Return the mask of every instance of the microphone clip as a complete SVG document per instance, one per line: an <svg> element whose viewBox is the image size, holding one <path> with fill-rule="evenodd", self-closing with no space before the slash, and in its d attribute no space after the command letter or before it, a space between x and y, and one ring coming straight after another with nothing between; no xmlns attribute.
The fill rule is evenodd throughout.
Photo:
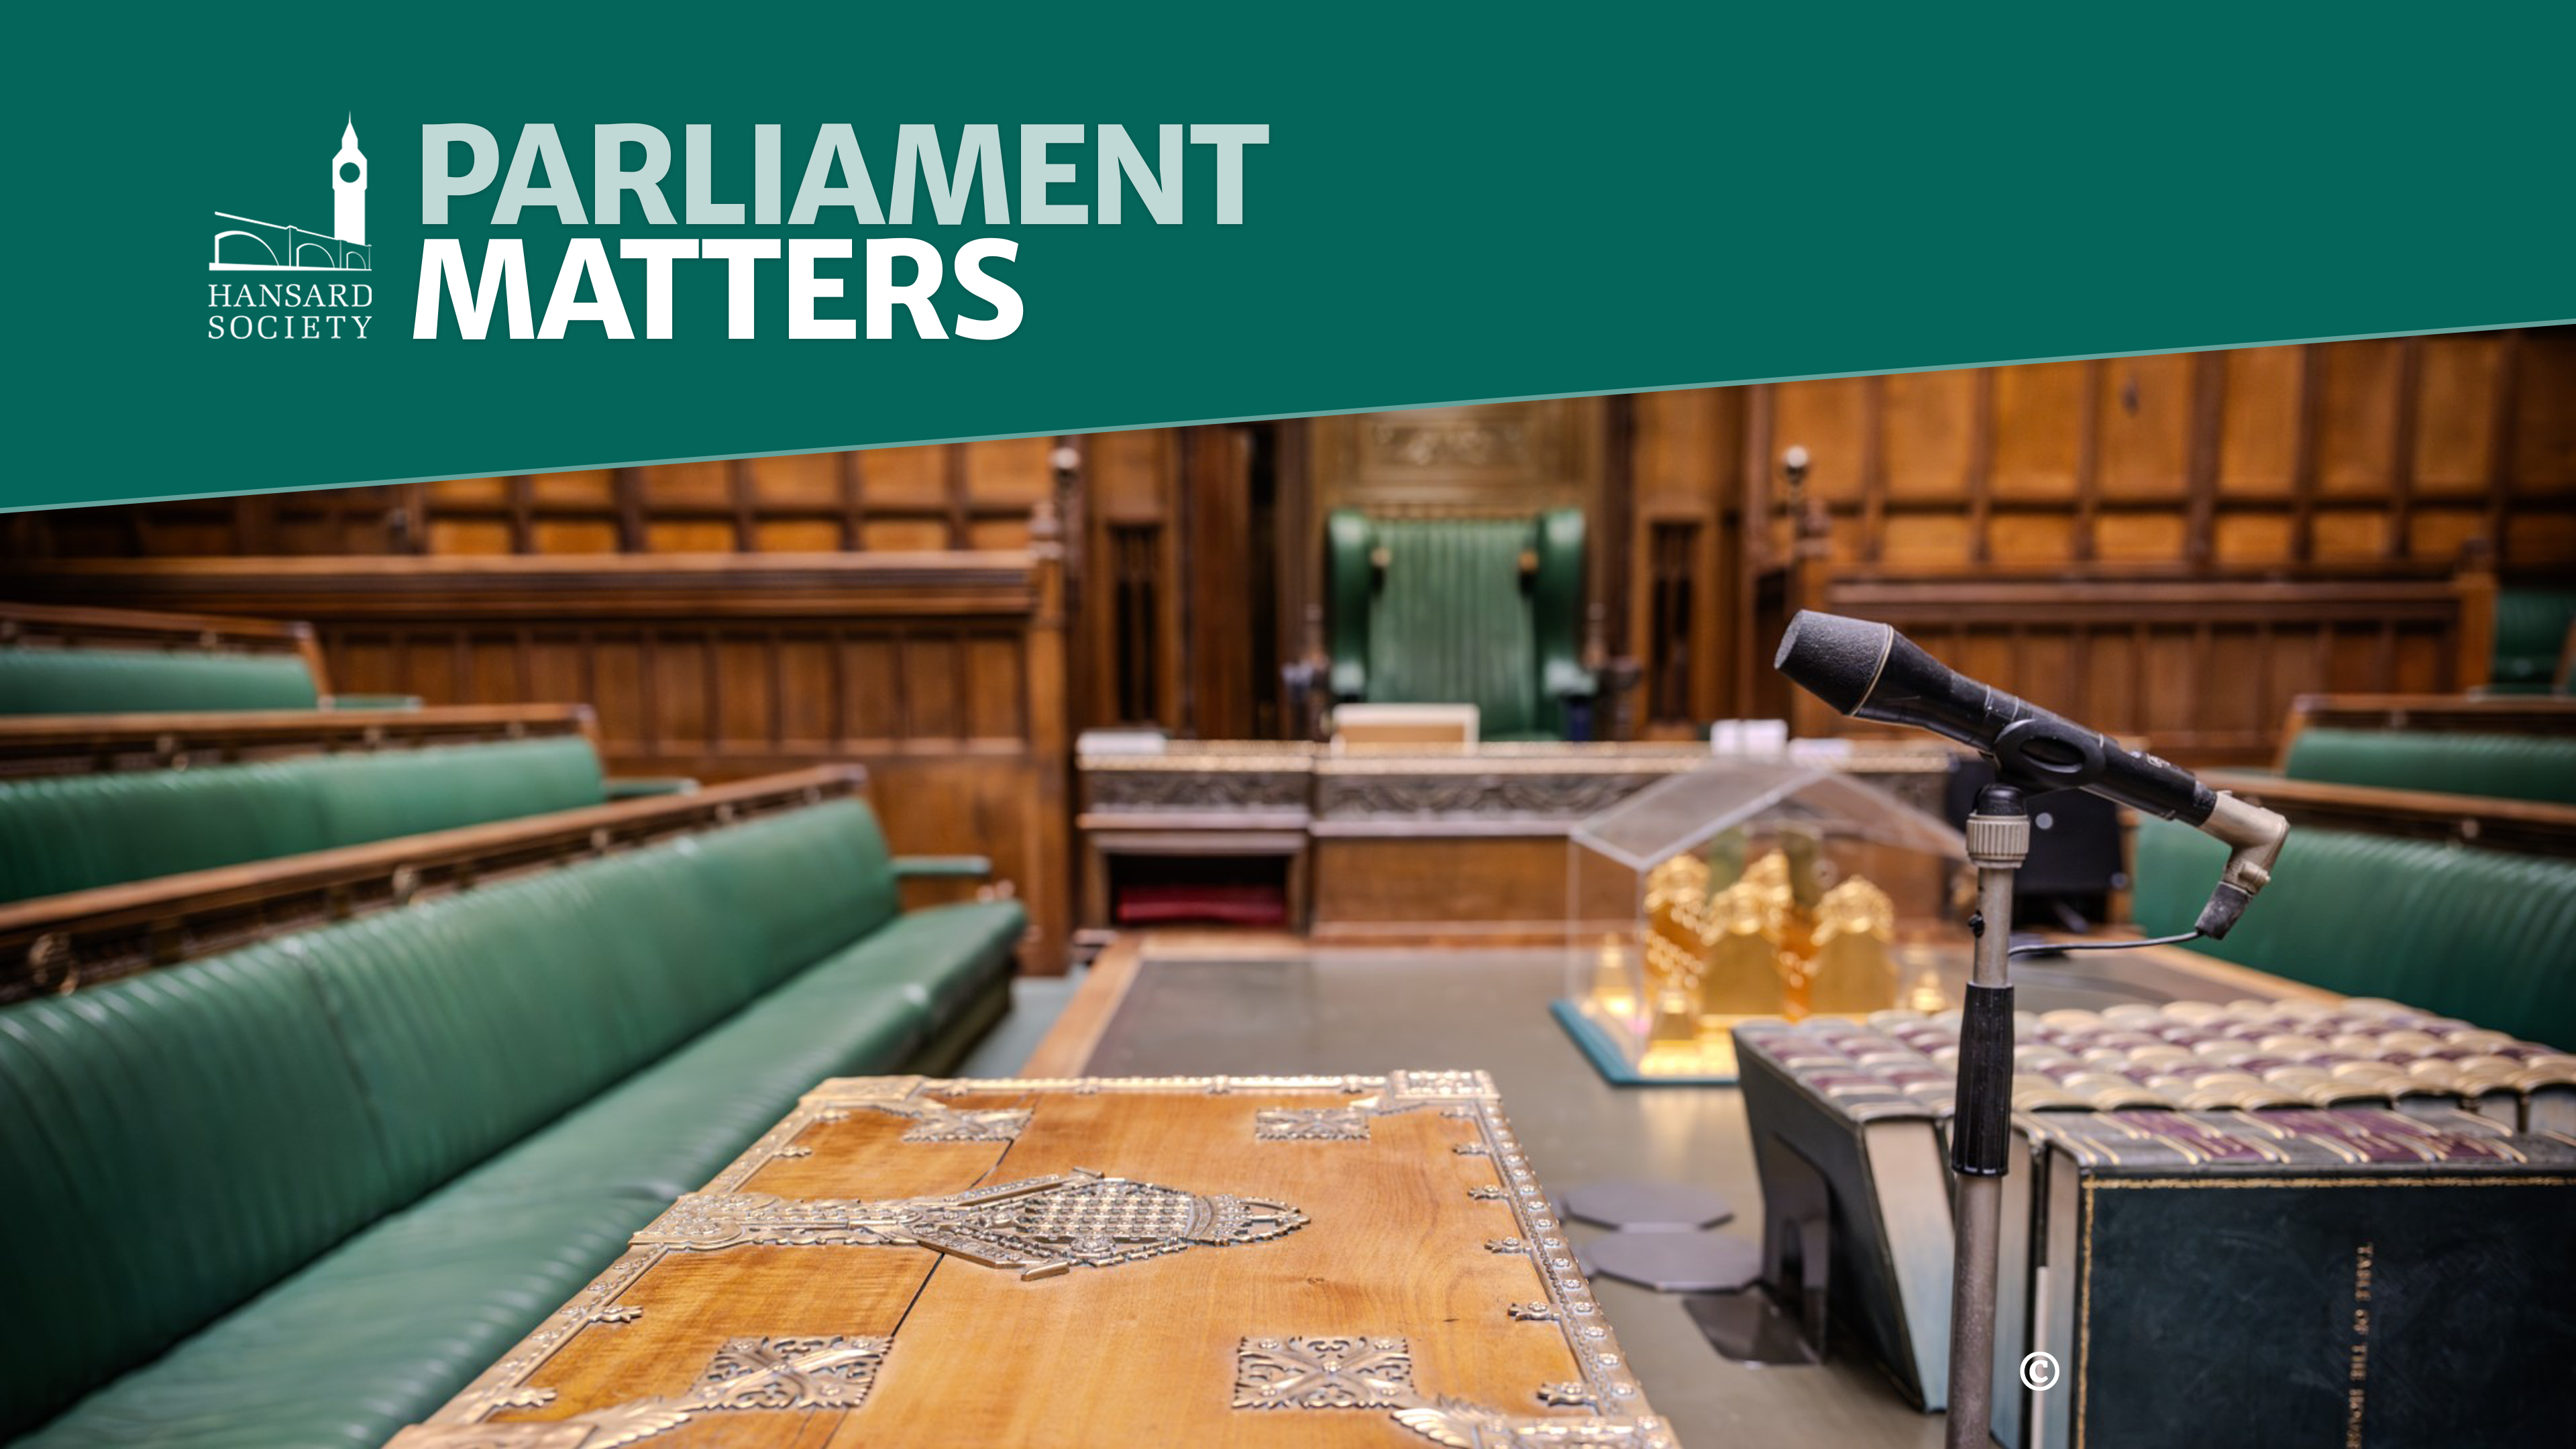
<svg viewBox="0 0 2576 1449"><path fill-rule="evenodd" d="M1995 762L1999 779L2032 794L2084 788L2102 777L2107 764L2100 736L2052 715L2038 714L2015 720L1997 733L1987 753Z"/></svg>

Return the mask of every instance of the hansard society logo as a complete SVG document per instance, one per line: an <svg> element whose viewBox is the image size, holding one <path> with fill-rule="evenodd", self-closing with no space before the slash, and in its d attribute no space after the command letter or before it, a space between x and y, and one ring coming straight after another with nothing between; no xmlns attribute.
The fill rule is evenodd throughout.
<svg viewBox="0 0 2576 1449"><path fill-rule="evenodd" d="M353 114L346 118L339 148L328 163L334 208L329 232L217 211L209 271L227 278L209 282L208 338L227 340L321 340L364 339L371 321L372 284L362 279L372 272L372 249L366 231L367 162L359 144Z"/></svg>

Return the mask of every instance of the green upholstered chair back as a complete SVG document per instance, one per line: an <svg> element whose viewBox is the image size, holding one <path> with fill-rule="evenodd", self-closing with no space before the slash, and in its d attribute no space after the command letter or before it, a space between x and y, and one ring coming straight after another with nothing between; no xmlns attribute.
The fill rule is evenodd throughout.
<svg viewBox="0 0 2576 1449"><path fill-rule="evenodd" d="M2196 950L2345 994L2389 998L2564 1049L2576 1048L2576 860L2321 828L2295 828L2289 838L2271 882L2224 941L2193 943ZM2134 911L2139 926L2151 935L2188 931L2223 864L2226 848L2186 825L2151 819L2142 822L2136 844Z"/></svg>
<svg viewBox="0 0 2576 1449"><path fill-rule="evenodd" d="M313 709L320 703L316 684L302 656L282 653L33 647L0 647L0 715Z"/></svg>
<svg viewBox="0 0 2576 1449"><path fill-rule="evenodd" d="M1583 526L1579 510L1560 510L1530 518L1452 517L1374 517L1341 509L1328 518L1328 607L1331 613L1334 697L1374 703L1467 703L1479 707L1481 734L1488 739L1563 738L1567 731L1564 700L1589 695L1592 681L1579 663ZM1535 557L1536 569L1524 571L1524 557Z"/></svg>
<svg viewBox="0 0 2576 1449"><path fill-rule="evenodd" d="M62 996L0 1007L0 1180L13 1186L13 1231L0 1235L0 1274L10 1311L0 1315L0 1439L5 1439L260 1292L362 1227L490 1157L742 1007L763 989L886 923L897 910L891 862L868 807L847 799L693 835L615 857L530 875Z"/></svg>
<svg viewBox="0 0 2576 1449"><path fill-rule="evenodd" d="M2284 773L2292 779L2539 801L2576 804L2576 736L2359 729L2330 726L2305 728L2295 736L2284 762Z"/></svg>
<svg viewBox="0 0 2576 1449"><path fill-rule="evenodd" d="M605 799L598 759L586 738L563 737L292 758L239 765L46 777L0 782L0 900L13 900L597 804Z"/></svg>
<svg viewBox="0 0 2576 1449"><path fill-rule="evenodd" d="M2510 588L2498 592L2490 679L2496 688L2510 692L2546 692L2552 688L2562 663L2561 656L2571 625L2576 625L2576 589Z"/></svg>

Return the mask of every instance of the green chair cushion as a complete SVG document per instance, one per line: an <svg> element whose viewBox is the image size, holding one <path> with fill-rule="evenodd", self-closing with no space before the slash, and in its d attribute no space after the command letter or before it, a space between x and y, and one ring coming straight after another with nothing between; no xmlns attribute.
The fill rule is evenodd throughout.
<svg viewBox="0 0 2576 1449"><path fill-rule="evenodd" d="M317 755L236 765L46 777L0 782L0 900L21 899L598 804L604 800L597 757L587 739L568 736L379 752Z"/></svg>
<svg viewBox="0 0 2576 1449"><path fill-rule="evenodd" d="M2347 831L2301 828L2291 833L2271 882L2224 941L2193 943L2196 950L2345 994L2389 998L2563 1048L2576 1046L2576 861ZM2226 849L2188 826L2152 819L2141 823L2136 842L2134 915L2150 935L2188 931L2218 874Z"/></svg>
<svg viewBox="0 0 2576 1449"><path fill-rule="evenodd" d="M2315 727L2295 735L2283 771L2292 779L2576 804L2576 737Z"/></svg>
<svg viewBox="0 0 2576 1449"><path fill-rule="evenodd" d="M0 647L0 715L313 709L319 705L318 689L303 658L295 654L32 647Z"/></svg>

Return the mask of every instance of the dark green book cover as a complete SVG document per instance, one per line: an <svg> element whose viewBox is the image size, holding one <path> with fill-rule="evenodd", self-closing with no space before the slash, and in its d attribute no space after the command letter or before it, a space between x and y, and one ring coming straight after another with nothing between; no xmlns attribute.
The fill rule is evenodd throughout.
<svg viewBox="0 0 2576 1449"><path fill-rule="evenodd" d="M2390 1112L2024 1114L2020 1121L2034 1169L2029 1239L2039 1250L2020 1278L2028 1290L2022 1342L1999 1345L1999 1384L2032 1343L2058 1357L2063 1376L2054 1387L1998 1399L1998 1438L2021 1449L2261 1446L2378 1449L2406 1446L2566 1446L2576 1429L2576 1143L2550 1136L2479 1136L2421 1128Z"/></svg>

